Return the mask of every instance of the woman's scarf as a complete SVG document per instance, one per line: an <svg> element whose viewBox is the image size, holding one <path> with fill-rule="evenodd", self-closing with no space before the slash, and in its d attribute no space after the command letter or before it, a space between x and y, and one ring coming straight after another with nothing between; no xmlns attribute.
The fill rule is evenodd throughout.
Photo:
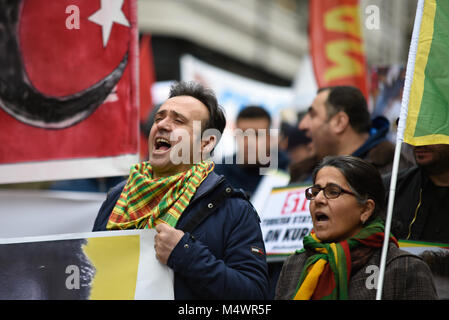
<svg viewBox="0 0 449 320"><path fill-rule="evenodd" d="M314 231L303 239L304 248L299 252L310 251L313 253L306 261L304 268L302 271L296 291L293 297L294 300L307 300L311 299L316 300L326 299L331 300L341 300L348 299L348 284L352 269L351 254L361 247L377 248L382 247L384 236L384 222L380 219L376 219L366 226L358 233L353 237L338 243L322 243L316 236ZM390 234L390 242L394 243L398 246L397 240Z"/></svg>
<svg viewBox="0 0 449 320"><path fill-rule="evenodd" d="M214 163L203 161L201 163L193 165L191 169L172 176L154 179L151 165L147 162L137 164L131 168L130 175L126 184L109 218L106 229L128 229L133 228L137 229L152 228L163 221L173 227L176 225L179 218L188 205L196 191L202 182L214 168Z"/></svg>

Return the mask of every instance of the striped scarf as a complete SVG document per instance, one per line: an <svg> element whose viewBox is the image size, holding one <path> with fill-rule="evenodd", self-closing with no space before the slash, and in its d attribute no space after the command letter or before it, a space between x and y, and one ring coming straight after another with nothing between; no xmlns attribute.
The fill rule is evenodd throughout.
<svg viewBox="0 0 449 320"><path fill-rule="evenodd" d="M155 179L152 178L153 173L151 165L147 162L137 164L131 168L130 175L126 184L109 218L106 229L128 229L133 228L137 229L152 228L162 222L166 223L173 227L176 225L179 218L188 205L199 186L202 182L214 168L214 163L204 161L200 163L193 165L191 169L172 176Z"/></svg>
<svg viewBox="0 0 449 320"><path fill-rule="evenodd" d="M302 252L309 250L315 253L307 259L299 280L295 295L293 297L294 300L343 300L348 299L348 284L351 273L351 252L362 246L373 248L379 248L383 246L384 230L384 222L380 219L376 219L366 226L358 233L353 237L338 243L322 243L316 236L314 231L303 239L304 249L299 251ZM390 234L390 242L394 243L398 246L397 240Z"/></svg>

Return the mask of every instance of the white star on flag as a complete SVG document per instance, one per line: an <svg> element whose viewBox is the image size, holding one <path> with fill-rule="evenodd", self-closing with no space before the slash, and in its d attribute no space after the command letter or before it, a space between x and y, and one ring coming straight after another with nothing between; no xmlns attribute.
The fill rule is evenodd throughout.
<svg viewBox="0 0 449 320"><path fill-rule="evenodd" d="M101 26L102 28L103 47L106 47L109 39L112 28L114 22L121 24L125 26L130 27L129 22L124 14L121 9L123 4L124 0L101 0L101 8L88 18L88 20L97 24Z"/></svg>

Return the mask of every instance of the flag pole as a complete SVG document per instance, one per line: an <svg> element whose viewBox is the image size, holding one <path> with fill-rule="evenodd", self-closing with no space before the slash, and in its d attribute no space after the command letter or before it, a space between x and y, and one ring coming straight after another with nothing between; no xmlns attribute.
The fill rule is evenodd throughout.
<svg viewBox="0 0 449 320"><path fill-rule="evenodd" d="M397 132L396 144L390 183L389 194L383 244L380 263L380 267L377 285L376 300L381 300L384 278L385 274L386 260L389 242L389 238L391 227L391 223L393 212L399 163L405 128L411 87L413 76L417 50L424 3L425 0L418 0L413 32L410 45L408 60L403 92L399 122Z"/></svg>
<svg viewBox="0 0 449 320"><path fill-rule="evenodd" d="M388 204L387 211L387 215L385 225L384 238L381 256L380 264L380 268L377 285L376 300L381 300L382 294L383 283L385 272L386 258L388 249L389 241L389 236L391 228L391 224L394 202L398 170L402 143L402 141L397 141L396 144L391 177L390 184Z"/></svg>

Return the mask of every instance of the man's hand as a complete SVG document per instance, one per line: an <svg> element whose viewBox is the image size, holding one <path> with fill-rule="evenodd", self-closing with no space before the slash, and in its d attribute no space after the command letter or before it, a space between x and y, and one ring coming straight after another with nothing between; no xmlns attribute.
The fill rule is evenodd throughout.
<svg viewBox="0 0 449 320"><path fill-rule="evenodd" d="M180 230L174 228L164 223L161 223L156 226L157 235L154 237L155 243L154 247L156 252L156 257L161 263L166 264L171 253L174 248L183 236L184 232Z"/></svg>

